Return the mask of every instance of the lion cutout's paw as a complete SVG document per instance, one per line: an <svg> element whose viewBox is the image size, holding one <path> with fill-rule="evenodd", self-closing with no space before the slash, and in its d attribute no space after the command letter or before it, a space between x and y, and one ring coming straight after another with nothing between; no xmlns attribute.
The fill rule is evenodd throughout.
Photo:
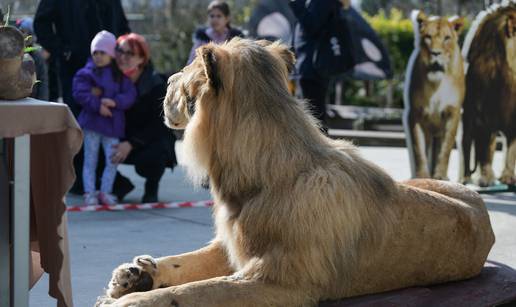
<svg viewBox="0 0 516 307"><path fill-rule="evenodd" d="M118 298L129 293L136 292L140 292L152 290L154 282L153 277L157 270L156 262L153 257L146 255L138 256L133 259L133 263L124 263L117 267L113 272L112 277L109 283L107 293L108 296L114 298Z"/></svg>
<svg viewBox="0 0 516 307"><path fill-rule="evenodd" d="M495 177L493 176L481 176L478 181L478 185L481 187L487 187L495 185L496 181Z"/></svg>
<svg viewBox="0 0 516 307"><path fill-rule="evenodd" d="M98 297L94 307L103 307L112 306L112 305L116 300L116 299L108 297L109 296L104 295Z"/></svg>
<svg viewBox="0 0 516 307"><path fill-rule="evenodd" d="M500 182L505 183L503 184L514 185L516 184L516 176L513 175L507 172L503 172L500 178Z"/></svg>
<svg viewBox="0 0 516 307"><path fill-rule="evenodd" d="M437 174L433 176L433 179L447 181L449 181L449 177L445 174Z"/></svg>

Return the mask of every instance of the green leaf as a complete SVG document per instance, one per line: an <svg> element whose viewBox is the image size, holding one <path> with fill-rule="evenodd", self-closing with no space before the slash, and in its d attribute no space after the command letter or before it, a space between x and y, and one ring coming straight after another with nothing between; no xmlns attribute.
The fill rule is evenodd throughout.
<svg viewBox="0 0 516 307"><path fill-rule="evenodd" d="M28 47L24 48L24 52L27 53L28 53L39 50L42 48L38 46L39 47Z"/></svg>

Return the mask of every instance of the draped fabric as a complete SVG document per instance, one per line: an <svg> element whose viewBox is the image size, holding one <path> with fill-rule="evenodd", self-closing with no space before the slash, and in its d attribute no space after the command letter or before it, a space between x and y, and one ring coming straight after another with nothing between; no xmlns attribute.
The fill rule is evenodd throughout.
<svg viewBox="0 0 516 307"><path fill-rule="evenodd" d="M64 202L65 195L75 180L73 165L73 157L78 152L82 142L82 133L68 107L64 104L45 102L29 98L21 100L13 101L0 101L0 138L12 138L27 134L30 134L30 159L31 221L31 242L38 242L41 258L41 266L49 275L49 294L57 299L59 307L73 307L67 229L66 206Z"/></svg>

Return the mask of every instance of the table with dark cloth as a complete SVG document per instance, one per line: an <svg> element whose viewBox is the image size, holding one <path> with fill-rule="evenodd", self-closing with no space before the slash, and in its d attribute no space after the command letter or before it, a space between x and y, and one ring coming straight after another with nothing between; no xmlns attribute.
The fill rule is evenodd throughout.
<svg viewBox="0 0 516 307"><path fill-rule="evenodd" d="M15 101L0 101L0 139L6 141L9 150L9 142L23 135L30 135L30 235L31 247L38 246L42 269L49 274L49 294L57 300L57 306L73 307L72 296L67 226L66 206L64 202L64 196L75 180L73 165L73 157L79 150L82 143L82 133L73 115L65 104L45 102L29 98ZM7 155L8 169L14 157Z"/></svg>

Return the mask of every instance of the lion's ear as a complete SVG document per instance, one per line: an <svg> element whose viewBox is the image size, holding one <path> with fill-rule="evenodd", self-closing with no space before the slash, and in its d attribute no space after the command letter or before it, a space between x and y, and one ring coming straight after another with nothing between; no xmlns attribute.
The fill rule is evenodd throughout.
<svg viewBox="0 0 516 307"><path fill-rule="evenodd" d="M513 15L509 15L506 22L506 34L508 38L509 38L513 37L516 33L516 21Z"/></svg>
<svg viewBox="0 0 516 307"><path fill-rule="evenodd" d="M411 14L411 19L416 22L420 27L421 25L421 24L427 20L427 16L421 11L419 10L413 10Z"/></svg>
<svg viewBox="0 0 516 307"><path fill-rule="evenodd" d="M294 54L289 47L283 44L278 41L272 42L264 40L261 40L256 42L263 46L270 52L277 55L282 59L285 64L287 68L288 73L292 72L295 66L296 59Z"/></svg>
<svg viewBox="0 0 516 307"><path fill-rule="evenodd" d="M255 40L255 44L256 43L261 46L263 47L267 47L271 45L272 43L273 45L273 41L268 40L264 39L259 39L261 40Z"/></svg>
<svg viewBox="0 0 516 307"><path fill-rule="evenodd" d="M460 34L464 28L465 23L465 19L464 17L454 16L452 17L450 17L448 21L450 22L454 29L458 34Z"/></svg>
<svg viewBox="0 0 516 307"><path fill-rule="evenodd" d="M294 70L295 66L296 59L294 54L287 46L279 43L277 48L279 52L281 57L285 63L287 67L288 72L290 73Z"/></svg>
<svg viewBox="0 0 516 307"><path fill-rule="evenodd" d="M222 87L220 76L219 67L219 59L216 53L216 46L212 45L208 45L200 48L199 54L202 56L205 73L208 79L210 84L215 90L217 94Z"/></svg>

